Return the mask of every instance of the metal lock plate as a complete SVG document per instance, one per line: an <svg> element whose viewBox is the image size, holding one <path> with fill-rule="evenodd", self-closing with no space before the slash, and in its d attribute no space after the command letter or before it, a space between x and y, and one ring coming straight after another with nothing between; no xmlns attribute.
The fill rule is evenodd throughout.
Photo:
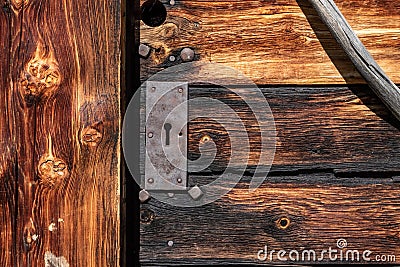
<svg viewBox="0 0 400 267"><path fill-rule="evenodd" d="M146 190L159 190L166 191L187 190L187 133L188 111L188 84L180 82L166 82L146 81L146 147L145 170L145 179L144 184Z"/></svg>

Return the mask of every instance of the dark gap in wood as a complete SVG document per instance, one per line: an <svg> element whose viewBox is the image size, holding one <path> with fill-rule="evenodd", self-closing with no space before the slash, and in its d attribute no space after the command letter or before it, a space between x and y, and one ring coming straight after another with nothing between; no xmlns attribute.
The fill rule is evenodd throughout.
<svg viewBox="0 0 400 267"><path fill-rule="evenodd" d="M400 176L400 171L350 171L336 170L332 168L325 168L327 169L319 168L311 168L309 169L285 170L275 171L273 170L269 172L267 177L293 176L303 175L308 174L319 174L324 173L333 174L337 178L391 178L396 176ZM224 173L224 171L208 171L210 172L202 171L204 172L188 173L191 175L205 176L220 175ZM245 177L247 176L251 177L255 174L251 171L239 172L232 170L227 173L236 174L240 174Z"/></svg>
<svg viewBox="0 0 400 267"><path fill-rule="evenodd" d="M322 90L325 88L340 88L347 87L351 89L352 88L358 88L363 87L368 88L368 85L366 83L362 83L340 84L336 84L334 83L325 85L321 84L293 84L287 83L289 84L256 84L257 87L262 88L268 89L269 88L317 88ZM208 83L190 83L190 88L195 89L205 89L210 88L210 84ZM238 85L232 84L234 85L229 85L235 88L247 88L250 86L254 86L254 84L249 85L243 84ZM224 88L223 86L213 85L212 86L212 87L217 88ZM400 87L400 83L396 84L396 85ZM370 93L373 94L372 90Z"/></svg>
<svg viewBox="0 0 400 267"><path fill-rule="evenodd" d="M27 196L22 195L22 197L19 195L20 191L25 192L23 183L20 184L20 173L19 171L20 167L20 163L25 159L21 159L17 156L19 155L18 148L21 144L18 144L16 151L16 166L15 176L16 180L15 205L15 216L16 220L14 232L15 240L15 264L23 264L22 255L25 252L26 262L29 266L30 264L29 257L28 259L29 252L22 250L24 240L23 239L23 234L21 234L25 228L22 227L25 214L22 212L20 214L19 209L24 212L24 207L20 207L20 196L22 199L21 204L24 205L25 200L23 199ZM23 36L25 3L24 1L21 5L20 18L19 38L16 52L17 56L17 62L21 65L21 58L20 60L22 41ZM15 102L13 108L13 120L16 120L17 115L14 113L18 111L18 92L16 91L11 91L12 98ZM13 133L17 136L17 140L20 141L21 135L20 137L19 129ZM17 64L11 61L10 62L11 67L17 68ZM13 76L13 72L10 68L10 78L12 83ZM14 121L16 127L19 124L18 121ZM20 16L14 16L14 18L18 18ZM11 42L11 49L13 46ZM13 87L14 90L17 88ZM24 55L21 56L24 58Z"/></svg>
<svg viewBox="0 0 400 267"><path fill-rule="evenodd" d="M140 206L138 194L139 188L131 174L124 160L122 148L121 149L121 198L120 249L120 265L124 267L127 266L139 266L140 234L139 230L140 224L139 214ZM126 9L122 13L123 28L122 39L122 62L121 79L122 83L121 88L121 114L123 119L126 108L137 90L140 86L140 60L137 52L140 42L139 32L140 24L140 5L139 1L134 1L124 0L122 6Z"/></svg>

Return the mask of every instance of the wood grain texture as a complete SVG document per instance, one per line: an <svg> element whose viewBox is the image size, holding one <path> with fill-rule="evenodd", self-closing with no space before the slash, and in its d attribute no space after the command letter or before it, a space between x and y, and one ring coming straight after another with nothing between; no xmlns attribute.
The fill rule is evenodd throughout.
<svg viewBox="0 0 400 267"><path fill-rule="evenodd" d="M274 117L277 135L276 150L272 168L272 172L291 172L321 169L328 169L338 174L350 172L400 172L399 163L400 141L398 137L399 126L393 118L368 87L364 86L339 87L297 87L284 86L261 88L265 98L258 101L268 101ZM217 152L215 159L207 170L218 172L224 170L231 159L231 149L228 131L236 132L240 129L238 124L227 124L229 128L224 128L220 123L228 121L231 116L220 112L218 108L212 104L206 107L189 104L189 116L202 114L206 110L214 116L206 118L197 118L189 123L189 159L194 160L200 157L200 145L204 154L211 154L212 150L200 142L206 135L216 144ZM239 96L226 89L205 87L190 87L190 99L201 97L213 98L230 106L240 118L247 131L250 144L250 154L239 148L235 148L242 158L248 158L248 171L253 171L259 160L261 138L257 122L252 112ZM247 138L241 139L243 144ZM240 90L246 91L246 87Z"/></svg>
<svg viewBox="0 0 400 267"><path fill-rule="evenodd" d="M143 266L197 266L249 264L249 266L268 265L271 261L259 261L256 254L266 245L276 251L272 263L286 263L278 260L276 252L282 249L289 251L295 249L300 251L312 249L319 252L330 247L336 249L337 240L344 237L348 243L348 250L357 249L362 252L367 249L372 251L372 258L378 255L395 256L398 264L400 236L398 226L400 204L398 200L399 189L398 178L400 173L397 154L400 148L398 141L399 126L373 93L364 85L347 87L288 86L260 88L269 103L275 119L277 134L277 149L271 171L261 187L251 194L248 189L251 177L245 175L237 186L229 193L214 203L195 208L180 208L167 205L153 199L141 205L141 241L140 261ZM206 185L215 180L226 167L230 156L230 138L220 122L230 116L221 112L215 105L197 106L189 103L189 115L209 113L214 115L210 118L199 118L189 123L189 159L197 159L201 153L208 153L206 143L214 141L218 150L216 158L209 168L203 172L190 174L188 179L189 187ZM191 86L189 98L211 97L231 106L242 120L249 135L251 150L247 175L251 174L258 159L260 139L254 116L240 97L225 89L205 86ZM279 224L279 219L290 219L289 226L283 229ZM311 260L299 260L296 264L312 264ZM228 124L233 131L240 128L236 125Z"/></svg>
<svg viewBox="0 0 400 267"><path fill-rule="evenodd" d="M332 34L354 65L360 74L366 81L370 87L398 120L400 121L400 90L390 79L379 66L351 28L339 9L333 1L334 0L308 0L312 5Z"/></svg>
<svg viewBox="0 0 400 267"><path fill-rule="evenodd" d="M141 261L144 266L176 266L180 264L187 266L195 266L217 264L231 264L236 266L242 264L264 265L271 264L288 264L276 258L278 250L299 250L301 256L302 250L315 250L319 259L322 250L337 249L336 241L341 238L347 239L347 248L343 250L345 254L347 250L372 251L371 259L378 255L395 255L398 263L400 237L399 232L399 185L383 180L378 184L372 180L370 185L353 178L347 181L343 178L336 182L332 174L321 173L312 175L268 177L262 187L251 193L248 189L248 176L233 190L216 202L197 208L172 208L153 199L148 203L141 206ZM273 260L260 261L256 258L258 251L263 249L266 244L269 252L275 250ZM198 181L209 182L217 176L201 177L190 176ZM298 260L290 263L305 264L313 264L312 260ZM289 219L289 223L284 227L280 226L280 219ZM324 263L330 262L325 253Z"/></svg>
<svg viewBox="0 0 400 267"><path fill-rule="evenodd" d="M2 36L0 41L1 45L0 60L0 114L0 149L1 153L0 160L0 237L1 241L0 250L0 266L12 266L16 261L16 254L17 248L15 232L17 220L17 204L16 191L17 187L16 164L16 144L14 135L15 131L14 124L11 101L12 98L10 90L6 90L10 85L11 53L10 55L11 39L12 16L11 14L10 5L5 3L0 12L0 36Z"/></svg>
<svg viewBox="0 0 400 267"><path fill-rule="evenodd" d="M195 49L195 60L224 63L241 71L258 84L311 84L365 83L340 47L320 20L317 14L306 0L246 1L175 1L173 6L169 1L163 0L168 12L167 20L162 26L154 28L141 24L141 43L149 45L152 49L149 57L141 60L141 77L143 81L159 70L182 62L179 56L181 50L186 46ZM357 34L378 63L394 82L400 82L397 66L400 59L399 46L400 7L398 1L394 0L377 1L373 0L337 0L336 3ZM173 55L178 59L173 62L169 60L169 55Z"/></svg>
<svg viewBox="0 0 400 267"><path fill-rule="evenodd" d="M7 1L0 17L1 31L10 31L9 38L0 39L6 52L1 55L2 87L1 104L5 109L0 118L2 146L16 145L2 153L1 178L7 181L0 186L2 235L8 240L11 226L14 235L12 242L2 242L0 262L2 266L117 266L119 262L119 226L120 116L120 60L121 9L119 1L28 1ZM14 184L15 190L9 191Z"/></svg>

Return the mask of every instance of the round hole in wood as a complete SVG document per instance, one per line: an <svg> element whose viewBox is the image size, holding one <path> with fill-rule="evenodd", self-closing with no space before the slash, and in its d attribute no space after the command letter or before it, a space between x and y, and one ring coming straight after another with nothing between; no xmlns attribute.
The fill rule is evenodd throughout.
<svg viewBox="0 0 400 267"><path fill-rule="evenodd" d="M201 137L200 142L202 144L209 142L211 139L212 138L208 135L206 134Z"/></svg>
<svg viewBox="0 0 400 267"><path fill-rule="evenodd" d="M141 9L141 20L147 25L152 27L156 27L162 25L165 21L167 16L167 12L165 6L158 0L148 0L142 4Z"/></svg>
<svg viewBox="0 0 400 267"><path fill-rule="evenodd" d="M279 221L278 219L276 223L278 228L283 229L287 229L289 227L290 223L290 219L286 217L283 217L279 219Z"/></svg>

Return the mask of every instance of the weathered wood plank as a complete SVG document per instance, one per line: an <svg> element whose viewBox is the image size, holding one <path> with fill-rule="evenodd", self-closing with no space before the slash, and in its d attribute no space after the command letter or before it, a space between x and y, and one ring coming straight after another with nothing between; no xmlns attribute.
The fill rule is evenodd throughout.
<svg viewBox="0 0 400 267"><path fill-rule="evenodd" d="M0 238L1 242L0 247L0 266L15 266L17 262L16 254L17 250L15 231L17 220L17 197L16 184L17 180L16 171L16 145L14 132L11 102L11 91L8 90L10 83L11 53L10 54L11 38L11 30L12 24L11 7L9 3L5 3L0 12L0 36L3 36L0 40L0 108L0 165Z"/></svg>
<svg viewBox="0 0 400 267"><path fill-rule="evenodd" d="M141 60L141 77L143 81L159 70L182 62L179 56L181 50L185 47L192 47L195 51L197 60L224 63L239 70L259 84L305 84L360 83L364 83L346 56L306 0L249 1L172 1L162 0L168 11L167 21L161 26L154 28L141 24L141 42L149 45L152 49L149 57ZM400 54L397 48L400 44L400 3L395 0L376 1L372 0L337 0L335 2L367 48L389 76L396 82L400 82L400 77L396 67L400 58ZM169 59L169 55L174 55L177 59L172 63Z"/></svg>
<svg viewBox="0 0 400 267"><path fill-rule="evenodd" d="M336 87L266 87L261 89L266 99L258 101L268 101L275 120L277 135L277 145L272 170L278 172L319 169L329 169L338 173L345 172L383 172L387 171L400 172L399 163L400 141L398 137L399 125L380 102L366 86ZM214 161L210 166L209 171L221 171L227 166L231 152L230 141L227 131L218 123L229 120L227 114L221 113L215 105L206 106L197 106L189 104L189 114L201 116L205 109L208 114L214 114L212 118L199 118L189 122L189 158L193 160L200 156L199 145L205 136L209 136L216 144L218 152ZM248 165L250 171L256 166L259 156L261 138L254 115L242 99L226 89L201 87L191 87L190 92L190 98L203 97L211 97L227 104L232 107L241 119L248 132L251 151L249 156ZM242 158L248 158L247 154L236 147ZM239 126L235 124L228 124L233 131L238 130ZM203 153L211 153L207 147L203 145Z"/></svg>
<svg viewBox="0 0 400 267"><path fill-rule="evenodd" d="M120 66L121 6L119 1L81 1L12 1L11 70L12 83L4 87L6 92L12 93L12 114L14 121L15 140L10 144L16 144L17 168L18 172L17 181L18 224L15 228L15 264L21 266L119 266L119 226L120 122ZM7 252L10 248L1 248Z"/></svg>
<svg viewBox="0 0 400 267"><path fill-rule="evenodd" d="M12 19L10 55L11 59L9 73L11 79L9 86L5 89L10 91L11 97L11 111L13 122L13 138L16 143L16 183L17 223L15 229L15 243L16 249L15 253L16 265L30 265L31 259L30 251L38 236L33 212L34 200L33 196L36 186L35 168L33 159L35 147L35 112L33 99L43 88L39 88L40 80L47 77L39 77L38 61L35 57L36 46L24 41L26 36L30 36L34 43L38 39L36 28L31 24L25 25L26 17L30 17L28 11L25 17L26 6L24 2L10 1L11 20Z"/></svg>
<svg viewBox="0 0 400 267"><path fill-rule="evenodd" d="M291 250L299 250L301 255L303 250L315 250L319 259L322 250L337 249L337 240L343 238L347 240L347 248L343 249L345 256L346 250L359 250L361 263L363 250L371 250L370 258L374 260L377 255L395 255L397 264L399 260L399 222L400 216L399 185L380 179L366 183L358 179L343 179L333 182L335 178L332 174L323 173L290 177L286 176L269 177L262 187L253 192L249 192L247 177L233 190L216 202L197 208L176 208L161 203L153 199L148 203L141 206L141 261L144 266L174 266L180 264L197 266L215 263L243 264L247 263L256 265L286 263L277 259L277 252L282 249L287 251L286 258ZM263 249L266 244L269 252L274 249L273 260L260 261L256 258L258 251ZM203 183L212 181L216 176L202 177L189 177ZM298 260L290 263L319 263L314 260ZM330 262L326 252L324 262ZM337 260L332 262L346 262Z"/></svg>
<svg viewBox="0 0 400 267"><path fill-rule="evenodd" d="M343 49L362 77L363 77L370 87L397 119L400 120L400 89L391 81L369 53L340 11L333 0L308 0L312 5L330 31L332 35Z"/></svg>

